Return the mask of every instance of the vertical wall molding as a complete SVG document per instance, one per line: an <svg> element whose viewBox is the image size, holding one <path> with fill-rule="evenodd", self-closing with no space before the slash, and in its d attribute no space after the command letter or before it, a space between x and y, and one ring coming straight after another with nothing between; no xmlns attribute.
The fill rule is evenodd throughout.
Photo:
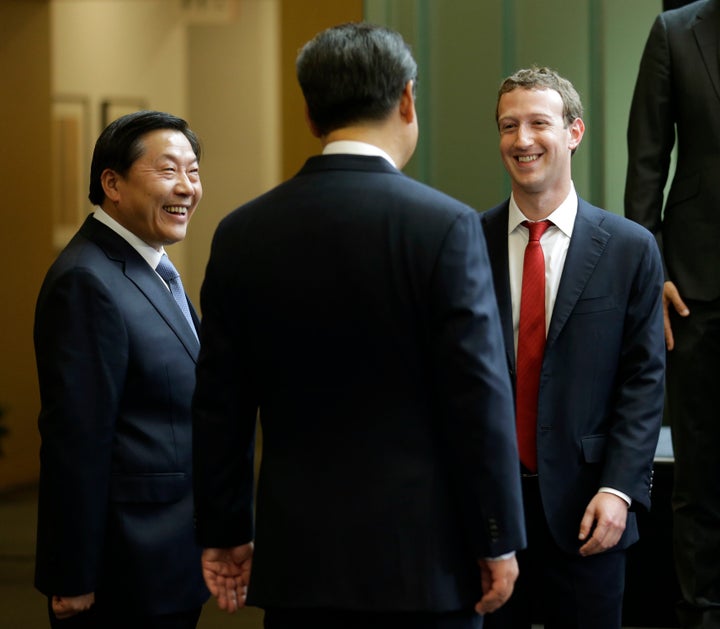
<svg viewBox="0 0 720 629"><path fill-rule="evenodd" d="M502 47L501 68L503 77L509 76L517 69L516 52L516 7L515 0L505 0L502 4Z"/></svg>
<svg viewBox="0 0 720 629"><path fill-rule="evenodd" d="M429 46L431 40L430 9L430 0L417 0L415 57L418 64L418 72L427 78L416 92L416 103L423 126L423 141L418 143L415 155L416 170L415 175L419 180L426 182L430 185L435 185L433 174L433 140L435 129L433 129L433 118L430 114L430 92L435 71Z"/></svg>
<svg viewBox="0 0 720 629"><path fill-rule="evenodd" d="M605 57L604 53L606 36L605 29L605 17L603 9L603 3L599 0L589 0L588 34L589 48L589 102L584 105L586 109L590 108L594 127L590 149L589 181L590 187L589 193L593 203L601 207L605 207L606 152L605 148L606 136L603 131L607 123L606 116L605 98L606 86Z"/></svg>
<svg viewBox="0 0 720 629"><path fill-rule="evenodd" d="M509 76L517 70L517 57L516 52L517 48L516 37L517 28L516 21L516 4L515 0L504 0L502 3L502 9L501 18L502 22L501 61L501 72L503 78ZM511 193L511 182L509 176L504 176L502 188L504 197L509 197Z"/></svg>

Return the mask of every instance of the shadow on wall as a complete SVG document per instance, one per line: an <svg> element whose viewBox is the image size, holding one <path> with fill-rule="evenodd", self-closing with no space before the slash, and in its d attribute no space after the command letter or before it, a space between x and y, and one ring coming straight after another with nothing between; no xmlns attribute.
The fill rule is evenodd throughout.
<svg viewBox="0 0 720 629"><path fill-rule="evenodd" d="M9 431L3 424L4 409L0 405L0 457L4 456L3 455L3 451L2 444L3 438L7 435Z"/></svg>

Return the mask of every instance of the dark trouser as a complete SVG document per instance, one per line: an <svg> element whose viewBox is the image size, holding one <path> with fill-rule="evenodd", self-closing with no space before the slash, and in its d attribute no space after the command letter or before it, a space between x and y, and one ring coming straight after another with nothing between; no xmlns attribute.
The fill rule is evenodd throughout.
<svg viewBox="0 0 720 629"><path fill-rule="evenodd" d="M87 611L83 612L64 620L57 619L54 614L48 601L50 625L53 629L195 629L199 620L201 609L156 616L136 616L119 614L116 610L112 610L95 605Z"/></svg>
<svg viewBox="0 0 720 629"><path fill-rule="evenodd" d="M471 610L459 612L440 613L420 612L386 612L382 613L320 609L265 609L264 629L481 629L483 625L482 617Z"/></svg>
<svg viewBox="0 0 720 629"><path fill-rule="evenodd" d="M533 623L544 623L545 629L620 629L624 585L626 552L614 551L586 557L566 553L557 546L551 536L542 509L537 477L523 478L523 494L528 540L528 548L517 555L520 573L514 592L509 601L497 611L486 616L484 629L529 629Z"/></svg>
<svg viewBox="0 0 720 629"><path fill-rule="evenodd" d="M673 315L671 321L676 348L668 353L667 396L675 461L673 497L673 539L676 570L684 600L678 607L678 615L682 626L687 629L720 629L720 413L715 398L720 370L720 299L713 302L686 301L691 313L685 318Z"/></svg>

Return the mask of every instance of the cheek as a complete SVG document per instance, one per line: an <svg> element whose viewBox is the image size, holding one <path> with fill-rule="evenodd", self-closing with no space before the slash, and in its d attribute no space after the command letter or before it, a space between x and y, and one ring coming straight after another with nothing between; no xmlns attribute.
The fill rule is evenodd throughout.
<svg viewBox="0 0 720 629"><path fill-rule="evenodd" d="M503 135L500 139L499 146L500 150L502 154L508 153L512 149L514 142L514 138L507 135Z"/></svg>

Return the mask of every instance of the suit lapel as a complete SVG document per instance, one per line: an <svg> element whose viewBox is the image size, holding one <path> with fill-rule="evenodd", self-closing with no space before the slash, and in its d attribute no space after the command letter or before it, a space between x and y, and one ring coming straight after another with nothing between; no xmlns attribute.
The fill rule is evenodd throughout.
<svg viewBox="0 0 720 629"><path fill-rule="evenodd" d="M550 348L557 339L604 252L611 235L601 227L603 216L600 210L591 206L583 200L579 200L578 210L556 299L549 327L546 348Z"/></svg>
<svg viewBox="0 0 720 629"><path fill-rule="evenodd" d="M109 258L121 264L125 275L143 294L158 312L185 347L193 360L197 359L199 348L199 343L163 281L135 249L120 236L103 224L89 216L81 228L83 234L101 247Z"/></svg>
<svg viewBox="0 0 720 629"><path fill-rule="evenodd" d="M185 318L171 294L161 279L139 254L133 257L128 257L125 262L125 274L145 295L180 340L194 360L196 360L199 348L199 343L189 326Z"/></svg>
<svg viewBox="0 0 720 629"><path fill-rule="evenodd" d="M714 88L716 95L720 101L720 25L720 17L717 3L708 3L698 14L697 19L692 28L702 57Z"/></svg>
<svg viewBox="0 0 720 629"><path fill-rule="evenodd" d="M482 217L489 256L492 264L492 273L505 345L508 363L514 372L515 359L514 338L512 318L512 309L509 276L508 255L508 201L503 204L485 213Z"/></svg>

